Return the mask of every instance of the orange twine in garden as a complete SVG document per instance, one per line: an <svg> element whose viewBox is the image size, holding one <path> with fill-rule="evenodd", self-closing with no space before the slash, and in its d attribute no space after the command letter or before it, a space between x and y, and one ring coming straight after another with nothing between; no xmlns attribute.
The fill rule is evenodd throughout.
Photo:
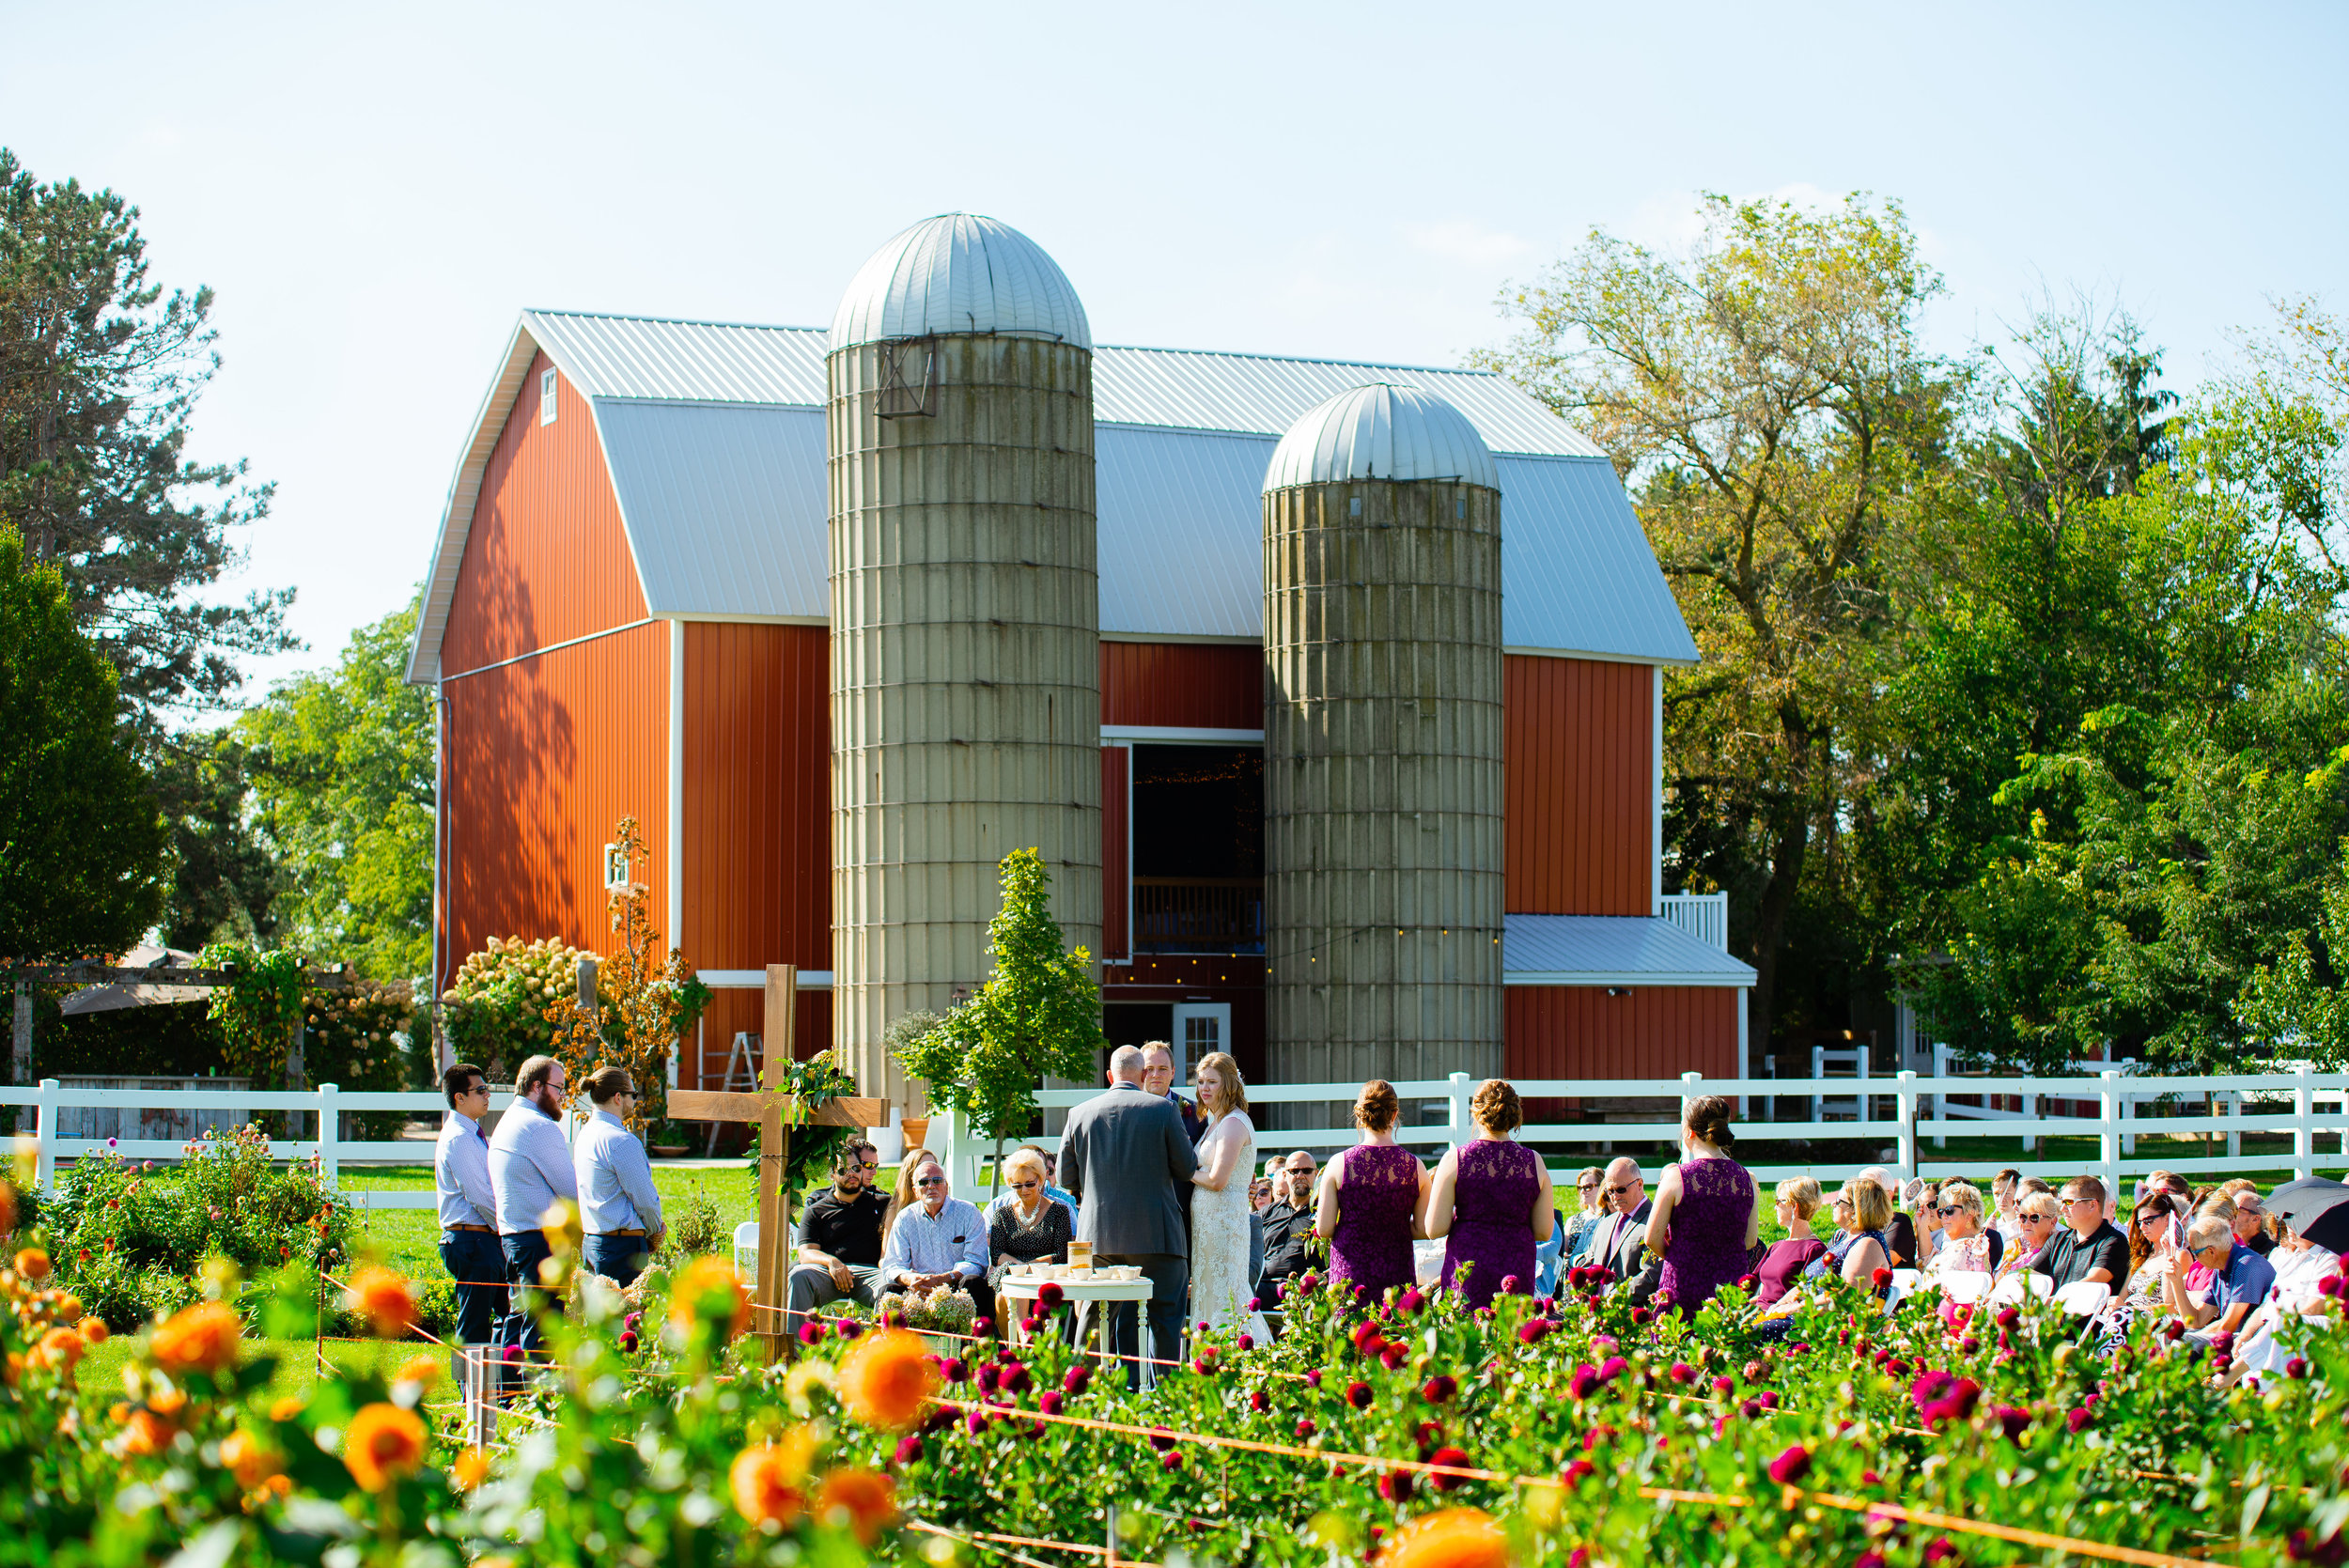
<svg viewBox="0 0 2349 1568"><path fill-rule="evenodd" d="M1128 1436L1416 1473L1478 1480L1502 1484L1564 1489L1568 1483L1554 1478L1525 1476L1476 1467L1311 1449L1293 1445L1131 1425L1095 1419L941 1398L936 1403L944 1407L1016 1419L1053 1422ZM2146 1568L2200 1568L2196 1560L1964 1518L1931 1511L1787 1487L1789 1496L1828 1507L2131 1564ZM1750 1498L1722 1494L1642 1486L1637 1492L1644 1499L1734 1507L1750 1506Z"/></svg>
<svg viewBox="0 0 2349 1568"><path fill-rule="evenodd" d="M990 1543L1031 1546L1100 1558L1112 1558L1123 1568L1161 1568L1160 1564L1114 1556L1108 1547L1090 1545L984 1531L957 1532L925 1521L909 1520L906 1528L1001 1551L1001 1546L989 1547ZM1034 1562L1018 1552L1003 1550L1003 1555L1024 1562Z"/></svg>

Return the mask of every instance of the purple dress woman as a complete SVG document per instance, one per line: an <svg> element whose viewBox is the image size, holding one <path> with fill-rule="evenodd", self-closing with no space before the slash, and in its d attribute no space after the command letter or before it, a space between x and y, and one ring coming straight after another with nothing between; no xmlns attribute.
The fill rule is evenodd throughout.
<svg viewBox="0 0 2349 1568"><path fill-rule="evenodd" d="M1540 1189L1539 1157L1527 1147L1506 1140L1479 1138L1463 1144L1455 1154L1454 1214L1447 1240L1443 1282L1458 1287L1470 1309L1487 1307L1506 1276L1516 1276L1520 1291L1529 1292L1534 1278L1535 1246L1530 1219L1533 1200ZM1455 1271L1461 1264L1472 1265L1464 1278L1455 1280Z"/></svg>
<svg viewBox="0 0 2349 1568"><path fill-rule="evenodd" d="M1692 1315L1719 1286L1735 1281L1748 1271L1745 1239L1756 1199L1755 1185L1747 1171L1733 1159L1721 1157L1682 1161L1678 1166L1682 1192L1671 1215L1669 1241L1662 1259L1659 1283L1684 1316Z"/></svg>
<svg viewBox="0 0 2349 1568"><path fill-rule="evenodd" d="M1390 1288L1412 1284L1415 1275L1411 1239L1412 1219L1419 1196L1419 1160L1407 1147L1389 1144L1360 1144L1340 1154L1339 1220L1330 1239L1331 1278L1363 1289L1373 1301Z"/></svg>

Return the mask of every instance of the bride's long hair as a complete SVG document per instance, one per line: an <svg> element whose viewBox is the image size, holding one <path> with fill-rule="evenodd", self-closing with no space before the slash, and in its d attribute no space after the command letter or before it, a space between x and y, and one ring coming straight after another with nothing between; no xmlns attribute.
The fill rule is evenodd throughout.
<svg viewBox="0 0 2349 1568"><path fill-rule="evenodd" d="M1228 1053L1217 1051L1203 1056L1198 1065L1201 1075L1211 1068L1218 1073L1222 1091L1228 1097L1227 1103L1210 1108L1206 1105L1204 1089L1200 1095L1203 1109L1210 1110L1219 1114L1234 1111L1247 1111L1248 1104L1245 1083L1236 1060Z"/></svg>

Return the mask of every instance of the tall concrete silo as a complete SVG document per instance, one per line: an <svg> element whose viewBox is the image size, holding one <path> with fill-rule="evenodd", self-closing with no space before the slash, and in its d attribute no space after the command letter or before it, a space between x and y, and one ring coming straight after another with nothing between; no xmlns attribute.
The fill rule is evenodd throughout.
<svg viewBox="0 0 2349 1568"><path fill-rule="evenodd" d="M997 862L1014 849L1038 847L1054 877L1054 908L1069 940L1099 953L1101 913L1098 623L1091 336L1082 305L1057 264L1026 236L990 218L957 213L927 219L889 241L859 272L837 308L829 341L827 448L830 494L832 814L833 865L834 1041L866 1094L905 1099L906 1078L880 1048L883 1028L906 1011L945 1008L987 976L986 926L1000 904Z"/></svg>
<svg viewBox="0 0 2349 1568"><path fill-rule="evenodd" d="M1445 400L1410 386L1370 384L1335 396L1300 418L1277 447L1264 484L1268 1067L1276 1083L1497 1075L1502 1067L1503 794L1501 498L1495 460L1468 419Z"/></svg>

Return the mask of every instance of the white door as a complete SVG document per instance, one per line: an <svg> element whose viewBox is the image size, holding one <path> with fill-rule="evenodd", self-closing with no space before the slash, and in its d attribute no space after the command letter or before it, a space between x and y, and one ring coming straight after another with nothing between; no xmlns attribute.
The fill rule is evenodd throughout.
<svg viewBox="0 0 2349 1568"><path fill-rule="evenodd" d="M1173 1008L1171 1045L1174 1055L1175 1083L1178 1089L1190 1084L1197 1062L1211 1052L1231 1050L1232 1006L1228 1003L1175 1003Z"/></svg>

